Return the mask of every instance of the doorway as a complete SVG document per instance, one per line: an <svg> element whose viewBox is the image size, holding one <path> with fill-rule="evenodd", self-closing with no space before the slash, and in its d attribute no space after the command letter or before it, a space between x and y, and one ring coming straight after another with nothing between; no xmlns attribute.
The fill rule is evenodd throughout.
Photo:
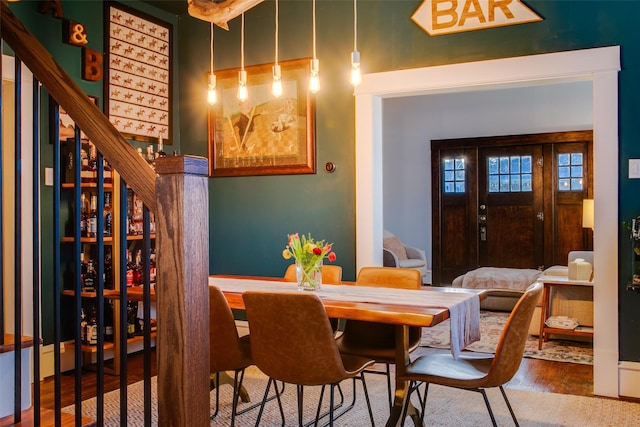
<svg viewBox="0 0 640 427"><path fill-rule="evenodd" d="M594 169L595 226L594 233L594 261L598 286L594 287L595 312L594 361L594 394L604 396L618 396L618 318L610 313L617 313L618 255L618 241L607 237L618 233L617 190L619 177L618 168L618 73L620 69L620 47L608 47L519 57L379 73L364 76L362 84L356 90L356 268L366 265L382 265L383 202L381 171L382 167L382 100L386 98L434 93L470 91L495 87L520 87L572 81L589 81L593 90Z"/></svg>

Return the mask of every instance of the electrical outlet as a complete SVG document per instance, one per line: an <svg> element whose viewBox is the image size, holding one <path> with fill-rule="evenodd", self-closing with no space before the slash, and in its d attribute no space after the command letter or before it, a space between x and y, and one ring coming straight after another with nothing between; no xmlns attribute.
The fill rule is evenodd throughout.
<svg viewBox="0 0 640 427"><path fill-rule="evenodd" d="M635 179L640 178L640 159L629 159L629 179Z"/></svg>
<svg viewBox="0 0 640 427"><path fill-rule="evenodd" d="M53 168L45 168L45 186L53 186L54 184Z"/></svg>

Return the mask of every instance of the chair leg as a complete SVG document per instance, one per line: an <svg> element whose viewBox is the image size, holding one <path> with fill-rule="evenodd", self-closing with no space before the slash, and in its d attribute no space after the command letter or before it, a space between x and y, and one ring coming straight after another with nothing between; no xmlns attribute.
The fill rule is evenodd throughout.
<svg viewBox="0 0 640 427"><path fill-rule="evenodd" d="M494 427L498 427L491 407L485 390L484 389L480 389L479 391L482 395L483 397Z"/></svg>
<svg viewBox="0 0 640 427"><path fill-rule="evenodd" d="M513 410L502 385L499 388L502 394L506 404L508 408L516 427L519 427L519 424Z"/></svg>
<svg viewBox="0 0 640 427"><path fill-rule="evenodd" d="M219 408L219 391L220 387L219 380L219 375L216 373L214 378L210 378L210 389L215 387L215 408L214 412L210 417L210 419L214 419L217 416Z"/></svg>
<svg viewBox="0 0 640 427"><path fill-rule="evenodd" d="M391 385L391 384L390 364L386 363L386 373L387 385L388 399L389 405L389 409L390 411L393 405L393 399Z"/></svg>
<svg viewBox="0 0 640 427"><path fill-rule="evenodd" d="M238 371L237 369L234 373L233 395L232 404L231 427L234 427L235 423L235 419L236 415L238 402L244 376L244 369ZM238 381L238 376L240 377ZM277 392L277 386L276 389Z"/></svg>
<svg viewBox="0 0 640 427"><path fill-rule="evenodd" d="M365 398L367 404L367 408L369 413L370 418L372 427L375 427L375 422L373 414L370 400L367 387L366 385L366 381L362 372L360 375L361 382L362 381ZM355 381L354 383L354 394L355 392Z"/></svg>
<svg viewBox="0 0 640 427"><path fill-rule="evenodd" d="M267 402L273 399L274 397L268 398L269 391L272 383L274 384L275 396L274 396L277 400L282 421L281 427L285 427L285 418L282 403L280 398L281 394L284 390L284 382L282 390L278 392L277 382L270 378L268 381L264 394L263 398L260 404L260 409L256 419L256 423L255 426L258 427L260 423L261 417L265 406Z"/></svg>
<svg viewBox="0 0 640 427"><path fill-rule="evenodd" d="M298 421L299 427L303 427L303 401L304 395L303 397L304 390L303 386L297 385L297 391Z"/></svg>

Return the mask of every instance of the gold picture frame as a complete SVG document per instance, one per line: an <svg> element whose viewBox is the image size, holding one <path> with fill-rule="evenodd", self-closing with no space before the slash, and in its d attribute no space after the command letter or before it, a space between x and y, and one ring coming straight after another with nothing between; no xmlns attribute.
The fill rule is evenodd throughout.
<svg viewBox="0 0 640 427"><path fill-rule="evenodd" d="M308 89L309 59L300 59L280 63L282 74L283 94L277 98L272 95L272 64L268 64L246 67L248 95L247 101L241 103L237 97L239 69L230 69L216 72L218 101L209 110L208 121L209 171L211 176L279 175L284 174L312 174L316 172L315 157L315 105L313 97Z"/></svg>

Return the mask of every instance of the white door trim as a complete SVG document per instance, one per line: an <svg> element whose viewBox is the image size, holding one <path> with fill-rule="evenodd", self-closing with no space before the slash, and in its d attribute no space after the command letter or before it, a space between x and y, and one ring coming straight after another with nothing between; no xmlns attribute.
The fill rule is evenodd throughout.
<svg viewBox="0 0 640 427"><path fill-rule="evenodd" d="M595 222L594 239L594 273L597 284L594 288L594 394L605 396L618 396L618 316L610 313L618 313L618 241L607 236L618 236L618 73L620 69L620 46L607 47L429 67L363 75L363 82L355 90L356 122L356 269L369 265L382 265L383 202L382 169L382 98L526 86L575 81L592 81L593 87L594 175Z"/></svg>

